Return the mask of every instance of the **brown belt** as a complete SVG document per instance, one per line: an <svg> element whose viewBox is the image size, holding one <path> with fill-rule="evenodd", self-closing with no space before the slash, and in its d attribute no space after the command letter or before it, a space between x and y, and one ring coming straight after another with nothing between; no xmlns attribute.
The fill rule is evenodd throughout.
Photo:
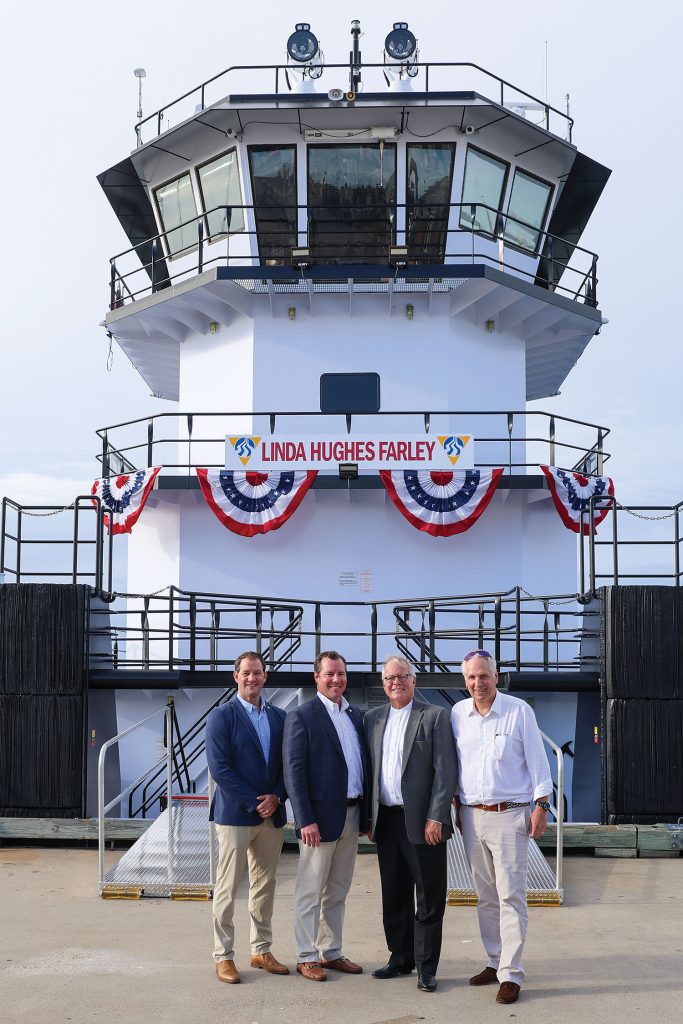
<svg viewBox="0 0 683 1024"><path fill-rule="evenodd" d="M510 803L506 802L502 802L497 804L489 805L480 804L464 805L471 808L484 810L485 811L502 812L512 808L525 807L529 806L528 802L523 803L515 802Z"/></svg>

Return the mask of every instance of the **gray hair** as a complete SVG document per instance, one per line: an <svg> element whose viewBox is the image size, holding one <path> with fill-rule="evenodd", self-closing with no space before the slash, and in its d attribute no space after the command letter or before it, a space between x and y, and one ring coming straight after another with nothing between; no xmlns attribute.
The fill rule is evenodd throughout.
<svg viewBox="0 0 683 1024"><path fill-rule="evenodd" d="M489 671L494 675L498 673L498 669L496 659L490 655L485 657L479 656L488 663ZM471 657L461 661L461 672L464 678L466 678L466 666Z"/></svg>
<svg viewBox="0 0 683 1024"><path fill-rule="evenodd" d="M398 653L392 653L385 657L382 667L382 680L384 680L386 667L390 661L397 661L405 666L410 675L414 678L416 678L416 671L413 665L402 655Z"/></svg>

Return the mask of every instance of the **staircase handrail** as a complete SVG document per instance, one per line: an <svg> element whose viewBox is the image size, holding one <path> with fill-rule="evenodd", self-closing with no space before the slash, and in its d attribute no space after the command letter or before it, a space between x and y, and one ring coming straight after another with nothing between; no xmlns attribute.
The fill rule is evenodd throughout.
<svg viewBox="0 0 683 1024"><path fill-rule="evenodd" d="M556 863L555 870L556 886L561 898L563 893L563 835L564 823L562 810L564 803L564 752L550 737L541 730L542 738L555 754L557 761L557 791L555 803L551 800L553 794L549 794L552 813L556 820Z"/></svg>

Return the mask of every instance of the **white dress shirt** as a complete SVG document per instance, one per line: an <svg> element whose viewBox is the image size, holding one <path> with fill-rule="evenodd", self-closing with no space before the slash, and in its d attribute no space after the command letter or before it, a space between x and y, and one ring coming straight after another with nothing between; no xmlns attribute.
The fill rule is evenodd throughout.
<svg viewBox="0 0 683 1024"><path fill-rule="evenodd" d="M459 793L462 804L493 804L501 802L527 802L553 793L551 774L541 735L532 709L524 700L497 691L492 707L484 717L475 710L473 698L463 700L454 705L451 712L451 723L456 745L459 767Z"/></svg>
<svg viewBox="0 0 683 1024"><path fill-rule="evenodd" d="M363 791L363 767L359 737L354 724L348 712L349 704L345 697L341 697L341 707L318 691L317 696L321 700L329 715L336 731L342 748L348 771L347 797L352 799L361 796Z"/></svg>
<svg viewBox="0 0 683 1024"><path fill-rule="evenodd" d="M390 707L382 742L379 797L381 804L389 806L403 806L403 799L401 787L403 749L406 729L413 704L412 701L403 708L396 708Z"/></svg>

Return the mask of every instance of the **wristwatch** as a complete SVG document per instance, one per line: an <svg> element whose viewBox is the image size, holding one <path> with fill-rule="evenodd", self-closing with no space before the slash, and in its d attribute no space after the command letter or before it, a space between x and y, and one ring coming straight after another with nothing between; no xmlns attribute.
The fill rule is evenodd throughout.
<svg viewBox="0 0 683 1024"><path fill-rule="evenodd" d="M550 812L551 808L550 802L538 800L534 800L535 806L542 808L545 812Z"/></svg>

